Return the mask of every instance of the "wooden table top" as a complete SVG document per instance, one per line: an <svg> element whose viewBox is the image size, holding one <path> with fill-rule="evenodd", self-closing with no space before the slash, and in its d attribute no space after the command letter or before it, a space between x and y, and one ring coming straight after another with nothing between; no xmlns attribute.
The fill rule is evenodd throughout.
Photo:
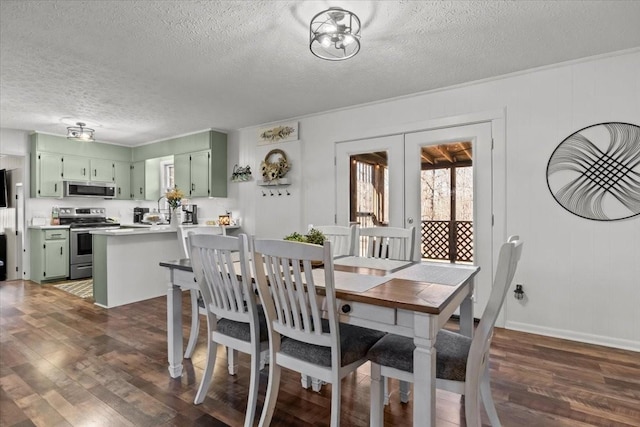
<svg viewBox="0 0 640 427"><path fill-rule="evenodd" d="M413 311L431 314L440 314L452 299L472 285L472 279L480 269L476 267L462 267L468 273L464 275L467 279L456 284L441 284L415 280L410 280L393 277L398 269L391 271L361 267L334 265L334 270L368 275L381 276L389 275L389 280L364 292L356 292L336 289L336 297L347 301L358 302L379 306ZM191 261L187 259L160 262L160 266L175 269L192 272ZM409 263L409 266L419 265L420 262Z"/></svg>

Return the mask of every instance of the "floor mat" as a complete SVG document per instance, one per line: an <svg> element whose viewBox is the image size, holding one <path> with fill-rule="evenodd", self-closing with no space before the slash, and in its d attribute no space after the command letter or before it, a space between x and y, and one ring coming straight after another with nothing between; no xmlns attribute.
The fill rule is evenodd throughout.
<svg viewBox="0 0 640 427"><path fill-rule="evenodd" d="M53 285L56 288L72 294L82 298L93 298L93 282L92 278L87 280L80 280L70 281Z"/></svg>

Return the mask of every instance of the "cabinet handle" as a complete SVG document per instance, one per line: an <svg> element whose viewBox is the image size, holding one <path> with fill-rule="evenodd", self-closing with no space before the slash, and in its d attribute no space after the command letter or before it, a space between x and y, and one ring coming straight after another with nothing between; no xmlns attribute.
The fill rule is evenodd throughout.
<svg viewBox="0 0 640 427"><path fill-rule="evenodd" d="M86 168L83 168L82 171L82 175L85 176L86 174Z"/></svg>
<svg viewBox="0 0 640 427"><path fill-rule="evenodd" d="M195 183L192 183L191 190L194 191L195 191Z"/></svg>
<svg viewBox="0 0 640 427"><path fill-rule="evenodd" d="M57 192L57 183L54 183L54 192Z"/></svg>
<svg viewBox="0 0 640 427"><path fill-rule="evenodd" d="M60 255L63 255L63 249L64 248L60 247Z"/></svg>
<svg viewBox="0 0 640 427"><path fill-rule="evenodd" d="M143 193L143 190L141 186L140 188L140 195L144 194Z"/></svg>
<svg viewBox="0 0 640 427"><path fill-rule="evenodd" d="M118 195L122 194L121 193L121 187L118 187Z"/></svg>
<svg viewBox="0 0 640 427"><path fill-rule="evenodd" d="M97 175L97 169L94 169L94 177L98 176Z"/></svg>

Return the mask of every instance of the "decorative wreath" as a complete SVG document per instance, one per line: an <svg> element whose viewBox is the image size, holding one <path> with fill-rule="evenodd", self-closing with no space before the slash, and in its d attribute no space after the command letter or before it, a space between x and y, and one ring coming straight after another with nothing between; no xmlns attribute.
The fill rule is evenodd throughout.
<svg viewBox="0 0 640 427"><path fill-rule="evenodd" d="M274 149L269 151L265 157L264 161L261 162L261 170L263 181L267 182L276 180L284 177L290 169L290 164L284 151L280 149Z"/></svg>

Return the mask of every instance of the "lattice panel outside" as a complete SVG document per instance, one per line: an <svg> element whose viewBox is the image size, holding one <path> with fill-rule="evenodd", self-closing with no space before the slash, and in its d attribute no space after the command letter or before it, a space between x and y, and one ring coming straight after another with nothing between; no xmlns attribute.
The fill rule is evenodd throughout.
<svg viewBox="0 0 640 427"><path fill-rule="evenodd" d="M442 260L449 260L450 258L449 245L450 221L422 221L421 240L421 249L423 258Z"/></svg>
<svg viewBox="0 0 640 427"><path fill-rule="evenodd" d="M457 251L456 262L462 261L467 262L473 262L473 223L470 221L458 221L456 224L456 246Z"/></svg>

